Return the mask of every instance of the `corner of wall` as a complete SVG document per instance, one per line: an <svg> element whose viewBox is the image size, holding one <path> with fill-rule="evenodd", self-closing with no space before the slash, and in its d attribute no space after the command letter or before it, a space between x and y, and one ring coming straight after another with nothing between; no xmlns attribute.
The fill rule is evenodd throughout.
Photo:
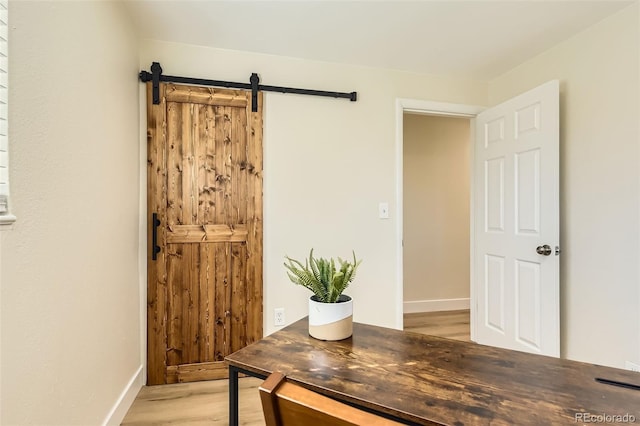
<svg viewBox="0 0 640 426"><path fill-rule="evenodd" d="M103 426L120 425L126 414L133 403L138 393L144 384L144 375L143 366L140 365L129 381L116 401L114 405L102 423Z"/></svg>

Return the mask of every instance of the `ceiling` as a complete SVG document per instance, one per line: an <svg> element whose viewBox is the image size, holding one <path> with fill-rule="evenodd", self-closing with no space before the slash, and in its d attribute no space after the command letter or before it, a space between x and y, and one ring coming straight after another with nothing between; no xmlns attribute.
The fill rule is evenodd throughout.
<svg viewBox="0 0 640 426"><path fill-rule="evenodd" d="M582 0L491 1L487 0L463 1L303 1L190 1L126 0L126 4L142 38L146 38L220 48L424 73L490 80L634 2L625 0L586 1Z"/></svg>

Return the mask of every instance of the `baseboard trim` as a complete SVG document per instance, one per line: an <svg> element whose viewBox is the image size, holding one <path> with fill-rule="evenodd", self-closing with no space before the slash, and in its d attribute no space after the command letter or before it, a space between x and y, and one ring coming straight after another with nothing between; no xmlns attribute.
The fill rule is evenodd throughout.
<svg viewBox="0 0 640 426"><path fill-rule="evenodd" d="M121 423L144 383L143 380L143 367L141 364L126 386L123 390L115 404L106 417L104 422L102 424L103 426L120 425Z"/></svg>
<svg viewBox="0 0 640 426"><path fill-rule="evenodd" d="M428 300L406 301L403 304L404 313L412 313L431 312L470 309L470 298L459 298L457 299L442 299Z"/></svg>

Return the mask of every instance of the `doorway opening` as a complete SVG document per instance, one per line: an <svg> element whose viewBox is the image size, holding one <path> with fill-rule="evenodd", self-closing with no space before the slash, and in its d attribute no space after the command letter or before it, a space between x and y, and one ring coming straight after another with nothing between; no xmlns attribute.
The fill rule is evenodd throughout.
<svg viewBox="0 0 640 426"><path fill-rule="evenodd" d="M397 230L397 268L398 274L396 287L397 305L397 328L405 329L405 240L408 245L411 239L405 232L405 191L409 190L405 185L405 169L404 151L405 117L419 121L424 117L431 119L444 118L459 119L467 129L466 149L468 158L466 165L467 187L467 240L466 253L462 257L466 257L468 274L466 280L467 297L449 297L449 299L463 299L458 301L422 303L407 303L407 315L426 309L443 312L442 308L450 310L463 311L460 315L473 318L474 310L469 304L469 300L473 300L474 288L470 285L473 272L473 266L470 261L470 253L473 246L473 205L472 194L470 190L473 173L472 161L474 153L473 138L475 131L475 116L485 108L477 106L406 99L398 99L396 103L396 174L397 190L396 211L398 211ZM468 339L474 340L475 331L474 321L460 321L456 318L454 322L465 322L468 332ZM416 241L416 251L418 258L428 256L428 252L421 253L420 246L429 245L430 241ZM447 192L447 182L441 179L434 179L435 188L441 192ZM422 277L422 283L427 281L437 284L437 279L428 274ZM411 328L417 324L408 321L407 328ZM429 220L425 217L418 217L417 222ZM416 296L409 295L407 302L418 302L410 299ZM407 218L410 226L416 218ZM433 250L442 250L442 247L434 246ZM438 232L437 221L436 228L430 232ZM436 322L441 322L444 318L437 318ZM409 275L415 273L408 270ZM465 250L464 246L457 249ZM428 331L433 334L433 329ZM414 262L409 258L410 263Z"/></svg>
<svg viewBox="0 0 640 426"><path fill-rule="evenodd" d="M470 171L471 119L467 117L455 117L409 112L403 114L403 317L405 330L470 342L470 196Z"/></svg>

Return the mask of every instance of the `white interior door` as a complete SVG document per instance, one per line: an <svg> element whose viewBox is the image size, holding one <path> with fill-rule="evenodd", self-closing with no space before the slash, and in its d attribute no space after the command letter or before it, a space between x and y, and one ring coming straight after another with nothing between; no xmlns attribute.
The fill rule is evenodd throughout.
<svg viewBox="0 0 640 426"><path fill-rule="evenodd" d="M556 249L559 245L559 81L552 81L478 114L476 122L474 197L475 222L474 229L474 260L472 313L475 329L475 339L478 343L559 357L559 253Z"/></svg>

